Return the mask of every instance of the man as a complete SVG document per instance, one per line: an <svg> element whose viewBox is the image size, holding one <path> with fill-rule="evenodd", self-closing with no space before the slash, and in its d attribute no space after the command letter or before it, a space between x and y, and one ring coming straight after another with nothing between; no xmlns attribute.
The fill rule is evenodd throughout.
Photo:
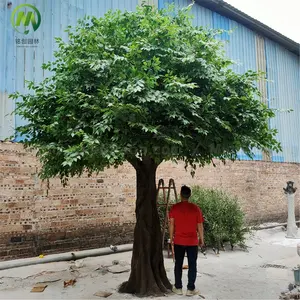
<svg viewBox="0 0 300 300"><path fill-rule="evenodd" d="M171 244L174 244L175 260L175 285L172 290L176 295L183 295L182 288L182 270L185 252L187 252L189 270L188 268L188 275L187 296L193 296L198 294L195 288L195 283L197 275L197 268L198 246L204 247L204 234L203 223L204 221L202 212L198 206L189 202L189 199L191 195L191 189L186 186L182 186L180 195L181 197L181 202L174 205L170 211L169 218L170 224L169 229Z"/></svg>

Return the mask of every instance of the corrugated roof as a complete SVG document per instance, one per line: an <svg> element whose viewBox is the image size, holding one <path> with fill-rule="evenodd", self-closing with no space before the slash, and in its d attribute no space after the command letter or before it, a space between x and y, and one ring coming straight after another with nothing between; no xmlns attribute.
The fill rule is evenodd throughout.
<svg viewBox="0 0 300 300"><path fill-rule="evenodd" d="M222 0L195 0L195 2L202 6L210 9L218 13L236 21L242 24L252 30L276 42L295 54L300 56L300 44L287 37L268 26L248 15L236 8L226 2Z"/></svg>

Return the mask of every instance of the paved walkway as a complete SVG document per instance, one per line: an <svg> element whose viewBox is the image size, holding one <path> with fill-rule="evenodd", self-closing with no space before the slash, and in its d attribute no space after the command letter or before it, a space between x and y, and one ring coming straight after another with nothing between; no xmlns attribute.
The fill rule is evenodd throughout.
<svg viewBox="0 0 300 300"><path fill-rule="evenodd" d="M206 258L199 252L197 285L205 299L278 299L281 292L285 290L290 282L293 282L292 268L300 264L300 258L297 254L296 247L300 240L287 240L281 228L277 228L255 232L248 240L249 252L238 250L233 251L229 250L216 256L212 251L208 251ZM132 295L119 295L116 290L117 286L128 278L129 274L128 270L132 253L128 252L105 256L83 259L83 266L75 266L74 262L62 262L37 265L0 271L0 299L101 299L93 294L100 291L105 291L113 294L107 299L133 299ZM30 293L32 287L39 282L43 282L49 286L41 293ZM173 281L173 261L166 258L165 263L169 278ZM76 278L77 281L74 286L64 287L62 282ZM119 265L107 270L114 260L119 261ZM183 278L186 285L187 270L184 270ZM183 297L168 295L169 299L178 299ZM271 266L261 267L265 265L277 265L282 267ZM111 273L116 271L125 271L122 273ZM201 299L197 295L193 298Z"/></svg>

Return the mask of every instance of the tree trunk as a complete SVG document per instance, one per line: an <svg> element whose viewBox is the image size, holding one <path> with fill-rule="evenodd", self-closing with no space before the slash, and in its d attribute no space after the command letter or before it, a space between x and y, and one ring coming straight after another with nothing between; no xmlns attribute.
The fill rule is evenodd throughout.
<svg viewBox="0 0 300 300"><path fill-rule="evenodd" d="M128 293L140 296L158 296L166 293L170 291L171 285L167 277L165 269L162 248L162 243L161 230L157 208L156 199L156 173L157 165L152 158L144 158L143 161L138 161L132 163L136 170L137 189L136 212L136 224L134 232L134 237L133 252L131 266L131 272L129 280L121 285L119 289L119 293Z"/></svg>

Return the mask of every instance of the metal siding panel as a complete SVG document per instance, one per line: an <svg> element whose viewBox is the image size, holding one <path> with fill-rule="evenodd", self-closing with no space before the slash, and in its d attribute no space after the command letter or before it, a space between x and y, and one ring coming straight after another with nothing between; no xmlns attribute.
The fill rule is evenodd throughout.
<svg viewBox="0 0 300 300"><path fill-rule="evenodd" d="M104 16L106 12L112 9L112 3L111 1L113 0L108 0L110 1L104 1L106 2L102 4L102 3L98 1L97 4L97 10L96 10L92 13L95 17L95 13L96 11L98 15L99 14L100 17Z"/></svg>
<svg viewBox="0 0 300 300"><path fill-rule="evenodd" d="M92 15L91 11L92 13L91 5L91 1L87 0L89 1L83 1L83 8L86 16L87 15Z"/></svg>
<svg viewBox="0 0 300 300"><path fill-rule="evenodd" d="M233 68L235 71L242 74L248 70L252 70L256 71L256 34L242 25L234 21L230 20L230 25L229 29L233 31L230 35L230 42L228 48L228 56L239 64Z"/></svg>
<svg viewBox="0 0 300 300"><path fill-rule="evenodd" d="M271 120L270 124L271 128L276 128L278 131L277 138L279 142L281 142L283 150L281 153L272 153L272 160L279 162L300 162L300 140L298 132L300 128L299 113L300 106L299 83L299 74L300 66L298 57L274 42L266 39L267 74L268 80L267 86L268 88L268 101L271 108L280 110L293 109L293 112L289 113L285 112L277 112L275 118Z"/></svg>
<svg viewBox="0 0 300 300"><path fill-rule="evenodd" d="M16 48L16 33L11 24L10 19L13 8L12 6L12 8L8 10L7 20L6 25L7 26L6 31L7 32L6 39L6 53L4 57L4 63L6 71L5 88L5 90L9 93L15 91L16 79L15 79L19 74L19 67L23 68L22 67L17 65L16 58L17 53ZM20 1L15 2L19 5Z"/></svg>
<svg viewBox="0 0 300 300"><path fill-rule="evenodd" d="M165 8L165 1L163 0L158 0L158 9L162 9Z"/></svg>
<svg viewBox="0 0 300 300"><path fill-rule="evenodd" d="M197 5L195 4L192 9L192 13L196 16L195 17L193 21L193 24L196 26L211 28L213 27L213 12L199 5Z"/></svg>
<svg viewBox="0 0 300 300"><path fill-rule="evenodd" d="M256 69L257 71L262 72L266 75L266 65L265 46L264 39L262 36L256 35L256 63L257 61ZM258 82L258 88L261 94L260 101L267 105L268 105L267 100L267 91L266 78L264 75ZM266 161L270 161L272 156L271 152L263 152L263 160Z"/></svg>
<svg viewBox="0 0 300 300"><path fill-rule="evenodd" d="M32 80L35 82L40 82L51 73L45 72L41 69L42 64L53 60L53 55L58 46L55 43L55 37L62 37L66 42L69 36L64 31L68 25L75 25L78 19L83 17L85 14L100 17L110 9L120 8L123 10L134 11L138 3L138 0L65 0L58 1L46 0L33 0L29 1L19 0L15 0L11 9L7 9L7 6L0 7L0 26L5 29L0 31L0 40L1 44L0 55L0 140L8 137L13 134L13 127L25 124L25 121L18 116L13 117L7 114L12 112L14 108L14 102L8 98L8 94L18 91L21 93L28 92L25 84L25 80ZM14 30L10 22L10 17L13 9L19 5L25 3L29 3L37 7L41 14L42 20L40 27L36 32L31 33L26 36ZM25 39L33 38L39 40L38 47L16 47L16 38ZM17 135L16 140L21 140Z"/></svg>
<svg viewBox="0 0 300 300"><path fill-rule="evenodd" d="M99 1L97 0L90 0L91 4L92 10L90 13L90 15L94 16L96 14L100 16L98 17L102 17L104 15L104 11L103 10L101 14L99 8Z"/></svg>
<svg viewBox="0 0 300 300"><path fill-rule="evenodd" d="M123 11L127 10L128 11L134 11L138 5L138 0L112 0L109 2L105 2L108 4L110 4L109 10L110 9L114 10L119 9Z"/></svg>
<svg viewBox="0 0 300 300"><path fill-rule="evenodd" d="M62 24L61 26L62 18L62 11L61 13L62 8L61 5L56 5L57 1L53 1L52 5L53 15L52 19L53 23L53 35L54 39L61 36ZM54 40L53 43L53 52L57 51L58 50L58 46L56 42Z"/></svg>
<svg viewBox="0 0 300 300"><path fill-rule="evenodd" d="M12 115L11 117L11 113L13 110L13 102L12 100L8 98L8 93L0 91L0 141L4 140L10 137L13 133L14 123L14 119Z"/></svg>
<svg viewBox="0 0 300 300"><path fill-rule="evenodd" d="M25 48L23 47L17 47L18 46L14 45L16 48L16 76L15 87L15 91L25 91ZM22 124L23 119L15 114L15 126L18 126ZM21 40L22 42L25 36L21 34L15 34L16 38ZM22 3L17 3L13 8L18 5ZM7 64L9 63L7 60ZM13 92L13 91L14 90L10 91ZM19 101L18 99L17 102Z"/></svg>
<svg viewBox="0 0 300 300"><path fill-rule="evenodd" d="M81 3L77 0L69 0L69 23L68 25L75 27L77 23L78 20L83 18L85 14L82 3Z"/></svg>
<svg viewBox="0 0 300 300"><path fill-rule="evenodd" d="M216 39L223 41L224 49L227 54L228 52L228 46L229 48L228 42L230 38L228 33L230 26L229 19L226 17L222 16L215 12L213 12L212 15L213 24L213 28L219 30L219 29L224 30L226 31L221 34L215 36Z"/></svg>
<svg viewBox="0 0 300 300"><path fill-rule="evenodd" d="M121 8L122 10L125 9L121 6L123 6L123 2L122 4L123 0L121 3L118 3L118 0L111 0L111 9L115 10Z"/></svg>
<svg viewBox="0 0 300 300"><path fill-rule="evenodd" d="M1 5L0 10L0 23L1 27L0 36L1 47L0 52L0 140L4 140L13 134L14 124L14 118L11 114L14 108L14 104L13 100L9 99L8 96L14 89L15 68L14 33L13 29L10 25L10 15L12 10L7 8L7 5Z"/></svg>
<svg viewBox="0 0 300 300"><path fill-rule="evenodd" d="M53 55L53 42L54 40L52 27L53 21L52 15L53 17L52 4L52 0L44 0L43 3L43 26L41 31L43 32L42 40L43 46L43 63L48 63L46 62L52 61ZM41 80L51 75L51 73L47 70L46 69L43 73L43 78L41 78Z"/></svg>
<svg viewBox="0 0 300 300"><path fill-rule="evenodd" d="M7 24L9 17L9 12L7 8L7 6L0 6L0 25L4 30L0 30L0 44L1 42L0 53L0 91L4 91L6 84L5 79L7 78L6 73L6 66L5 61L6 63L7 43L8 26Z"/></svg>
<svg viewBox="0 0 300 300"><path fill-rule="evenodd" d="M4 62L6 73L6 77L4 78L5 86L5 90L10 93L10 92L14 91L14 85L15 83L13 79L14 79L16 70L15 69L16 65L15 58L14 53L15 55L15 36L14 31L10 23L10 11L9 13L6 22L6 52L4 55Z"/></svg>
<svg viewBox="0 0 300 300"><path fill-rule="evenodd" d="M238 73L242 74L249 70L257 71L257 61L256 34L252 31L240 24L234 21L229 20L229 30L233 31L229 36L229 42L225 48L228 56L232 59L238 63L233 66L233 70ZM262 160L263 156L262 152L257 149L253 149L254 157L255 160ZM241 149L238 154L239 159L244 160L250 160ZM261 61L264 60L262 56Z"/></svg>
<svg viewBox="0 0 300 300"><path fill-rule="evenodd" d="M278 71L276 55L276 47L271 47L274 46L268 42L270 41L266 40L265 39L266 59L266 66L268 83L267 84L267 101L268 105L270 108L274 108L274 100L278 94L278 77L277 79ZM283 153L279 153L275 155L272 152L272 161L283 162L284 160ZM269 125L270 123L270 128L276 128L276 122L277 124L280 120L280 115L276 114L276 117L270 120ZM278 139L278 134L277 137Z"/></svg>
<svg viewBox="0 0 300 300"><path fill-rule="evenodd" d="M222 29L228 31L230 27L230 23L228 18L220 15L218 13L214 12L213 11L212 17L213 15L213 28L218 29ZM229 35L226 31L219 36L217 37L219 38L226 41L229 40Z"/></svg>

